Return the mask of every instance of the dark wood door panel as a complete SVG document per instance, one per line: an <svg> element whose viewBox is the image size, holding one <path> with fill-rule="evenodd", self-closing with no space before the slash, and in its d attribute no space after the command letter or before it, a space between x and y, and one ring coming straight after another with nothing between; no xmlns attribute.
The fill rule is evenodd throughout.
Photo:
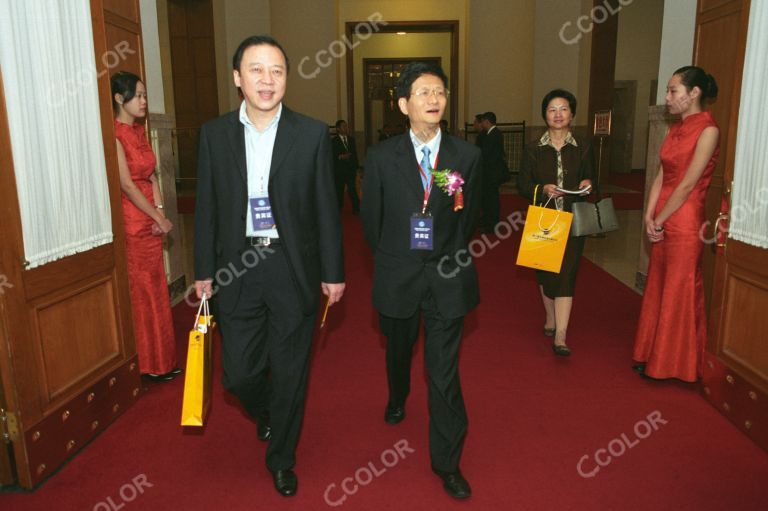
<svg viewBox="0 0 768 511"><path fill-rule="evenodd" d="M69 394L71 390L109 362L123 357L123 345L119 330L112 278L108 276L84 288L76 288L66 297L57 297L48 303L40 304L33 309L36 339L34 344L40 347L41 368L43 372L47 400L46 407Z"/></svg>
<svg viewBox="0 0 768 511"><path fill-rule="evenodd" d="M140 23L139 14L139 7L138 2L121 0L103 0L103 10L112 13L136 24Z"/></svg>
<svg viewBox="0 0 768 511"><path fill-rule="evenodd" d="M120 70L132 72L143 77L143 54L139 35L125 28L113 25L107 25L105 29L106 37L109 42L108 51L108 55L102 58L102 64L107 63L111 68L107 70L109 75Z"/></svg>
<svg viewBox="0 0 768 511"><path fill-rule="evenodd" d="M83 280L90 279L97 275L111 274L115 264L115 250L113 244L106 244L92 250L64 258L56 262L56 271L51 271L46 265L27 271L23 273L23 283L26 299L32 301L52 292L76 285Z"/></svg>

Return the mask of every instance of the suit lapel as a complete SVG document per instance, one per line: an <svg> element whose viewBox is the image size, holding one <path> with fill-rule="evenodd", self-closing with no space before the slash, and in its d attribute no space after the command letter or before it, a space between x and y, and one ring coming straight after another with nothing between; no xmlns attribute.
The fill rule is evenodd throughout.
<svg viewBox="0 0 768 511"><path fill-rule="evenodd" d="M458 156L456 146L447 134L442 134L437 160L436 170L447 169L454 171L460 171L457 167ZM428 203L428 207L432 208L436 202L448 197L444 191L436 186L433 186Z"/></svg>
<svg viewBox="0 0 768 511"><path fill-rule="evenodd" d="M245 134L244 127L239 119L239 110L236 110L231 117L230 128L232 132L231 136L227 137L230 143L237 165L238 170L244 182L247 183L246 157L245 140Z"/></svg>
<svg viewBox="0 0 768 511"><path fill-rule="evenodd" d="M281 164L290 151L290 150L298 136L297 120L293 112L283 105L273 149L269 178L271 182L274 176L280 168Z"/></svg>
<svg viewBox="0 0 768 511"><path fill-rule="evenodd" d="M417 162L413 145L408 134L402 135L397 147L397 157L396 168L399 170L404 181L416 196L421 205L424 195L424 188L420 177L418 160Z"/></svg>

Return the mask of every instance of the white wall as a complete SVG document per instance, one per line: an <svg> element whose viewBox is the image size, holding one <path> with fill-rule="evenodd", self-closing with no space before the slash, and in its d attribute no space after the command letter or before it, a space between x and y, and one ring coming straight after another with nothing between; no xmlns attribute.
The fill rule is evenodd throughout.
<svg viewBox="0 0 768 511"><path fill-rule="evenodd" d="M236 49L242 40L251 35L269 34L271 30L270 21L270 0L212 0L213 7L215 52L217 72L217 82L219 101L219 110L222 115L238 107L240 102L233 80L232 71L232 58Z"/></svg>
<svg viewBox="0 0 768 511"><path fill-rule="evenodd" d="M675 70L681 67L692 63L696 16L697 0L665 0L659 68L658 73L658 86L656 98L656 104L664 104L664 99L667 82Z"/></svg>
<svg viewBox="0 0 768 511"><path fill-rule="evenodd" d="M531 99L531 122L535 125L544 124L541 115L541 101L545 94L554 88L563 88L573 93L582 105L588 104L588 97L581 97L578 87L579 77L580 49L584 39L583 34L577 43L567 44L578 32L572 27L582 13L581 3L570 0L536 0L535 11L535 29L533 55L533 83ZM585 124L586 109L579 109L576 124ZM567 22L571 22L563 33L570 37L561 38L560 33Z"/></svg>

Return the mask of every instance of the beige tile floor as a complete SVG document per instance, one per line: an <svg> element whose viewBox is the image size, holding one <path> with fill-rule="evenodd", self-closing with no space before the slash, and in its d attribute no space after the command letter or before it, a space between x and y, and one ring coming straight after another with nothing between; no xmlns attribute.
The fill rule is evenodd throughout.
<svg viewBox="0 0 768 511"><path fill-rule="evenodd" d="M641 293L635 286L640 250L640 243L642 216L642 210L619 210L617 213L620 229L606 234L604 238L591 237L587 239L584 251L584 256L610 274L641 295Z"/></svg>

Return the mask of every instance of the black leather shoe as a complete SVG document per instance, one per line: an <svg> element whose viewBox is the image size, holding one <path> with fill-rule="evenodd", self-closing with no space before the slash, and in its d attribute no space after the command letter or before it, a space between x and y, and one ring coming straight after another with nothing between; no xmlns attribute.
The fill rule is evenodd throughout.
<svg viewBox="0 0 768 511"><path fill-rule="evenodd" d="M434 470L434 471L442 480L445 491L452 497L458 499L464 499L471 496L471 489L469 484L460 471L452 472L445 472Z"/></svg>
<svg viewBox="0 0 768 511"><path fill-rule="evenodd" d="M404 407L392 407L388 406L385 410L384 419L386 423L394 425L399 423L403 421L405 417Z"/></svg>
<svg viewBox="0 0 768 511"><path fill-rule="evenodd" d="M259 440L264 441L268 441L271 437L271 430L270 419L269 415L264 415L257 417L257 436Z"/></svg>
<svg viewBox="0 0 768 511"><path fill-rule="evenodd" d="M174 379L176 375L171 373L159 374L150 373L141 374L143 378L149 381L156 382L163 382L170 381Z"/></svg>
<svg viewBox="0 0 768 511"><path fill-rule="evenodd" d="M298 482L296 474L290 469L280 470L272 473L275 488L280 495L284 496L294 496L297 490Z"/></svg>
<svg viewBox="0 0 768 511"><path fill-rule="evenodd" d="M633 365L632 364L632 369L637 372L641 374L643 374L644 373L646 364L644 363L637 363Z"/></svg>

